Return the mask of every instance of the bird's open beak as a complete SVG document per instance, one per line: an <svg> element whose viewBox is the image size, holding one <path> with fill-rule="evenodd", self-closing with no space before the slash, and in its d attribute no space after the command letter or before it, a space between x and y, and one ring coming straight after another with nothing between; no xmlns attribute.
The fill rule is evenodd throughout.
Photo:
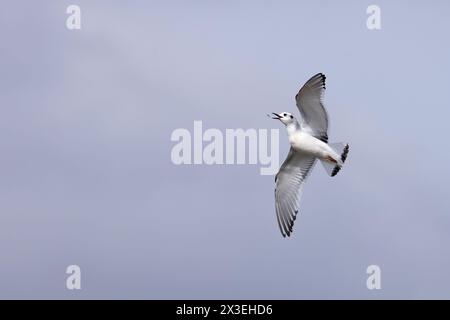
<svg viewBox="0 0 450 320"><path fill-rule="evenodd" d="M279 114L275 113L272 113L273 116L275 116L271 118L274 119L278 119L278 121L281 117L282 118Z"/></svg>

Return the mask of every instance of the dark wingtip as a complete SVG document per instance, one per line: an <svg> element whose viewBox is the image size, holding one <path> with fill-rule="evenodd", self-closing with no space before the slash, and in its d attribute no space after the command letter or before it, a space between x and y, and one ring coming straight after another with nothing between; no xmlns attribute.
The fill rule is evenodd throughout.
<svg viewBox="0 0 450 320"><path fill-rule="evenodd" d="M319 73L321 77L323 88L324 89L326 89L326 83L325 85L326 81L326 77L325 74L321 73Z"/></svg>

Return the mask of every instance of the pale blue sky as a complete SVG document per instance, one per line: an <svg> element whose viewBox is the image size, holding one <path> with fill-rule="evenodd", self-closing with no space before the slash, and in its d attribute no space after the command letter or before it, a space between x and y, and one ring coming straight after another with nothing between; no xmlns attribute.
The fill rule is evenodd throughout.
<svg viewBox="0 0 450 320"><path fill-rule="evenodd" d="M245 1L53 1L3 1L0 16L0 253L0 298L160 298L201 299L400 298L450 298L450 228L448 187L450 154L447 141L450 71L450 47L448 39L450 3L443 1L307 1ZM349 141L351 149L346 168L333 180L317 165L306 186L292 239L282 239L276 222L273 200L273 176L260 176L258 166L174 166L170 160L170 135L175 128L192 128L194 120L202 120L205 128L283 128L264 114L283 110L297 113L293 98L303 82L318 71L327 74L326 104L331 118L330 141ZM65 290L65 268L72 263L80 265L82 272L82 291ZM366 7L374 2L382 8L382 31L369 31L366 27ZM82 11L82 30L70 31L65 28L66 8L70 4L79 4ZM369 291L366 287L366 266L377 263L382 269L382 291ZM284 130L280 132L280 159L284 159L289 147Z"/></svg>

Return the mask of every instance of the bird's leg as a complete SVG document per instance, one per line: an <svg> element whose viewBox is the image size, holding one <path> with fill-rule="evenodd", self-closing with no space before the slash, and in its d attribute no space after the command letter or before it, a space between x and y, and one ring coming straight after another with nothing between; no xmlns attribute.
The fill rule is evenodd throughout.
<svg viewBox="0 0 450 320"><path fill-rule="evenodd" d="M325 160L334 164L337 164L337 161L334 159L329 155L328 154L325 158Z"/></svg>

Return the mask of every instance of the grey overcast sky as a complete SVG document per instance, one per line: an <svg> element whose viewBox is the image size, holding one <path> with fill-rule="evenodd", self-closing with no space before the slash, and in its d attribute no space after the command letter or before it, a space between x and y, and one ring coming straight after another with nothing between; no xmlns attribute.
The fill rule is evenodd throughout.
<svg viewBox="0 0 450 320"><path fill-rule="evenodd" d="M450 218L448 133L450 66L450 45L448 39L450 2L446 1L210 1L48 1L8 0L1 3L0 26L0 298L34 298L251 299L450 298ZM273 176L261 176L257 165L205 166L175 166L170 160L172 130L179 128L192 129L194 120L202 120L204 128L280 128L280 159L285 157L289 148L284 128L264 115L271 111L297 112L293 99L301 84L318 71L328 75L325 100L331 119L330 141L349 141L351 149L345 169L332 180L318 164L305 187L293 237L282 239L276 221L273 201ZM65 25L66 7L72 3L81 6L82 30L69 31ZM82 271L82 290L68 291L65 286L67 265L78 264ZM382 30L371 31L366 28L366 7L375 3L381 8ZM381 266L382 290L366 289L366 267L373 264Z"/></svg>

